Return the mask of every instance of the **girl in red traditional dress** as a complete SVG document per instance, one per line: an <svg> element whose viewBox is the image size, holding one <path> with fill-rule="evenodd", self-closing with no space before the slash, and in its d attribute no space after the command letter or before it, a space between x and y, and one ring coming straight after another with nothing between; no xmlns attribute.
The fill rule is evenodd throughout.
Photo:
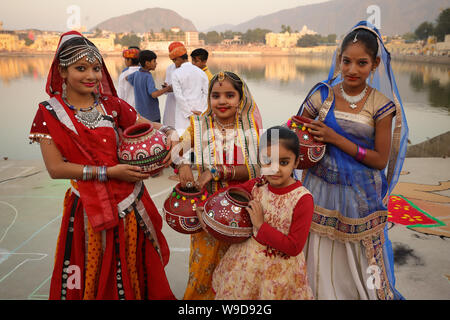
<svg viewBox="0 0 450 320"><path fill-rule="evenodd" d="M131 106L117 97L111 77L97 48L79 33L72 31L62 35L48 76L46 91L51 99L40 103L30 133L30 140L39 142L47 170L53 179L71 179L71 187L66 193L61 227L58 239L49 299L175 299L167 280L164 268L169 259L169 248L161 231L162 220L143 183L150 176L141 172L139 167L119 164L117 153L119 131L139 122L149 122L137 114ZM155 128L168 132L168 128L161 128L160 124L152 123Z"/></svg>
<svg viewBox="0 0 450 320"><path fill-rule="evenodd" d="M262 300L299 299L313 299L312 291L308 284L304 255L302 251L308 235L314 207L312 196L308 190L292 177L293 170L297 167L299 159L299 141L295 133L283 127L272 127L260 139L260 158L262 165L261 170L265 178L257 178L240 185L254 196L249 203L248 209L253 225L253 237L241 243L231 245L215 270L213 276L212 284L216 299Z"/></svg>

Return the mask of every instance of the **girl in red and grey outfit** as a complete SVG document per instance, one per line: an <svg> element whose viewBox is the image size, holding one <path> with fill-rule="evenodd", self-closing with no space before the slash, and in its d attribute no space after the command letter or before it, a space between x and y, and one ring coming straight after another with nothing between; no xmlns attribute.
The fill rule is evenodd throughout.
<svg viewBox="0 0 450 320"><path fill-rule="evenodd" d="M150 176L141 172L139 167L119 164L117 155L118 131L140 122L149 122L137 114L134 108L117 97L112 80L97 48L79 33L72 31L62 35L48 77L46 89L50 99L40 104L31 128L30 139L35 142L39 142L46 167L52 179L70 179L71 187L66 193L61 227L58 239L50 291L50 299L175 299L163 270L169 259L169 248L161 231L162 220L143 183ZM168 128L161 128L161 124L153 123L155 128L168 133Z"/></svg>

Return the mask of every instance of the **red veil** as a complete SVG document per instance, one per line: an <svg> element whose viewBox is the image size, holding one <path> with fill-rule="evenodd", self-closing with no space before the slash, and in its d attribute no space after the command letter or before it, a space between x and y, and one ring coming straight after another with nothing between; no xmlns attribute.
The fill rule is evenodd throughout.
<svg viewBox="0 0 450 320"><path fill-rule="evenodd" d="M135 215L139 225L137 235L141 245L136 253L140 284L143 288L142 279L147 279L146 297L152 299L174 299L163 268L169 261L169 247L162 233L162 219L156 207L152 201L142 181L132 183L111 179L105 182L92 181L77 181L71 191L66 194L61 230L58 242L50 294L50 299L59 299L64 289L64 280L61 276L64 272L66 259L84 268L86 224L83 222L85 213L94 232L106 231L106 243L101 264L102 269L95 297L102 299L118 298L114 287L116 274L119 270L115 264L115 259L121 259L123 283L126 298L135 299L134 293L131 289L124 250L125 236L124 224L120 223L119 214ZM84 36L74 30L62 35L47 78L46 91L51 98L39 104L39 108L34 121L30 136L50 136L64 159L71 163L98 166L114 166L118 164L117 150L118 136L117 129L130 126L136 123L137 114L133 107L118 98L110 75L102 58L102 80L98 90L100 101L106 115L96 129L89 129L77 121L73 111L66 105L61 96L63 80L58 70L59 64L58 56L63 44L71 39ZM76 290L67 291L67 298L83 299L83 288ZM72 252L70 258L64 256L67 252ZM146 254L142 254L144 246Z"/></svg>
<svg viewBox="0 0 450 320"><path fill-rule="evenodd" d="M78 37L83 39L83 37L79 32L75 31L70 31L63 34L60 39L47 79L46 88L46 93L51 97L62 93L62 86L63 80L59 72L58 68L59 64L58 57L60 50L64 43L71 39ZM117 97L117 94L112 80L104 62L102 58L102 80L100 88L100 93L106 95Z"/></svg>

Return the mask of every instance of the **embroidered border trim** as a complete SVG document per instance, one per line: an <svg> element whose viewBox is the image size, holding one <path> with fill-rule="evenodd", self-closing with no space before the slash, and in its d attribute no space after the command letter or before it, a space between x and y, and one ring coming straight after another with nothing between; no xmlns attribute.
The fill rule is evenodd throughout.
<svg viewBox="0 0 450 320"><path fill-rule="evenodd" d="M375 235L384 229L388 219L388 215L387 211L377 211L364 218L358 219L348 218L344 216L339 212L335 210L327 210L316 205L313 214L311 226L311 230L321 235L334 239L342 241L350 241L355 242L360 241L367 237Z"/></svg>
<svg viewBox="0 0 450 320"><path fill-rule="evenodd" d="M383 247L385 240L383 230L376 235L371 236L363 239L362 243L365 249L366 253L366 257L368 261L369 265L375 265L379 267L381 271L380 275L380 286L376 290L377 295L380 300L394 300L394 295L391 289L386 271L383 254Z"/></svg>

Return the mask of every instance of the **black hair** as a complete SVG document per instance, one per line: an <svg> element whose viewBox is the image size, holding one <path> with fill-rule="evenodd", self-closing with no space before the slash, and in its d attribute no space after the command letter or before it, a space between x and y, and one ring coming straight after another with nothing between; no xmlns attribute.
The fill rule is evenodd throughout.
<svg viewBox="0 0 450 320"><path fill-rule="evenodd" d="M147 50L142 50L144 51L140 51L139 56L139 62L143 68L145 65L146 61L152 61L152 60L157 58L157 56L153 51Z"/></svg>
<svg viewBox="0 0 450 320"><path fill-rule="evenodd" d="M191 57L198 57L201 61L206 62L208 59L208 51L202 48L198 48L191 52Z"/></svg>
<svg viewBox="0 0 450 320"><path fill-rule="evenodd" d="M188 53L184 54L181 56L180 57L185 60L188 60L188 55L186 54Z"/></svg>
<svg viewBox="0 0 450 320"><path fill-rule="evenodd" d="M363 44L368 55L369 54L374 61L376 60L378 51L378 45L377 36L372 32L363 28L359 28L354 30L348 34L343 40L341 47L341 56L349 44L353 43L356 36L357 41Z"/></svg>
<svg viewBox="0 0 450 320"><path fill-rule="evenodd" d="M238 91L240 98L241 100L243 96L243 83L239 76L232 72L228 71L224 71L225 78L229 79L234 88ZM219 75L220 74L216 74L211 80L209 86L209 92L211 92L213 85L218 81Z"/></svg>
<svg viewBox="0 0 450 320"><path fill-rule="evenodd" d="M94 43L93 43L88 39L84 37L77 37L69 39L65 42L64 43L59 50L60 53L62 51L69 47L79 45L85 45L87 44L94 47L98 49L95 45Z"/></svg>
<svg viewBox="0 0 450 320"><path fill-rule="evenodd" d="M299 158L300 154L299 141L297 134L285 127L279 126L275 126L266 130L260 138L260 145L259 150L261 150L270 146L271 146L272 142L279 143L285 148L295 154L295 161ZM276 141L271 141L274 139Z"/></svg>

